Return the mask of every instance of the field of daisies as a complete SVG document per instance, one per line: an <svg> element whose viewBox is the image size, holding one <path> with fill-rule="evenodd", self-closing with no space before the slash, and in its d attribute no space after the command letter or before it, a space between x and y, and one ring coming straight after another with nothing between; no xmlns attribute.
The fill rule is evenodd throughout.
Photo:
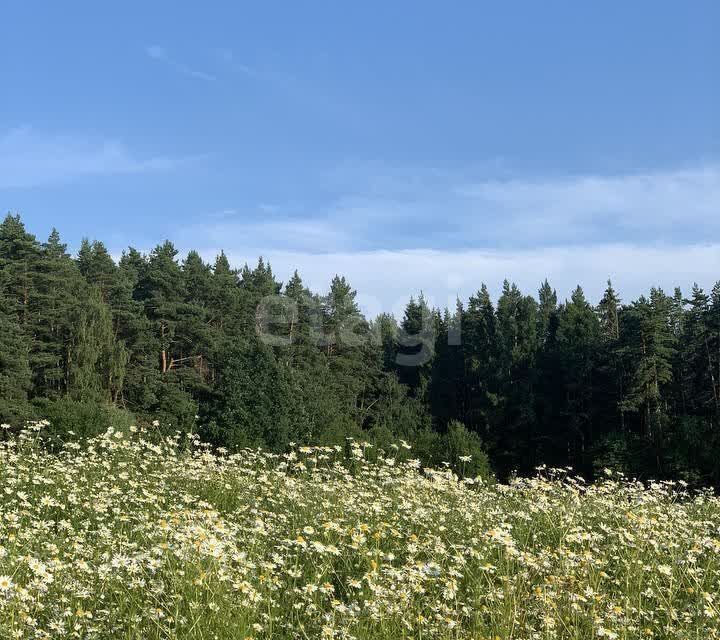
<svg viewBox="0 0 720 640"><path fill-rule="evenodd" d="M513 639L668 638L705 640L720 637L720 500L709 493L687 493L681 485L657 484L648 487L612 476L592 487L558 472L542 472L537 478L493 485L440 470L422 469L404 445L385 453L351 441L346 447L296 448L281 456L251 449L234 455L212 451L192 437L154 438L145 430L111 431L84 444L41 445L42 423L17 431L4 429L0 446L0 638L244 639L487 638Z"/></svg>

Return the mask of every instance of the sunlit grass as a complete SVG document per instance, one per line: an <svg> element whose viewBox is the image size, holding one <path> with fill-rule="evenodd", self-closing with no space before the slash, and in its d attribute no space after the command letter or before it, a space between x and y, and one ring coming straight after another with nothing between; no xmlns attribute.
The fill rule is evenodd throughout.
<svg viewBox="0 0 720 640"><path fill-rule="evenodd" d="M647 487L612 477L592 487L556 471L508 485L488 485L443 471L422 470L403 446L385 455L356 442L346 448L299 448L280 456L250 449L234 455L211 452L191 437L153 441L145 431L111 432L84 445L69 444L52 454L36 442L43 430L39 424L18 434L7 429L0 447L0 638L539 638L720 638L720 500L707 493L687 495L681 486L664 483Z"/></svg>

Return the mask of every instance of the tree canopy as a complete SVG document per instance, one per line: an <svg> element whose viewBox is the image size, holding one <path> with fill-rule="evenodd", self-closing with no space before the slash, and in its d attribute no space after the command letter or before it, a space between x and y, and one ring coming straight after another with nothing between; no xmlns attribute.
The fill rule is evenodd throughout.
<svg viewBox="0 0 720 640"><path fill-rule="evenodd" d="M401 319L384 313L376 318L363 318L352 284L337 274L324 292L309 291L298 271L283 285L263 257L252 267L233 268L223 252L209 265L195 250L182 257L169 241L144 254L129 247L116 263L102 242L84 240L73 257L55 229L44 243L28 232L19 216L8 215L0 226L0 421L13 424L30 418L53 417L55 431L102 429L109 418L158 422L160 431L193 431L221 447L263 446L280 452L291 442L345 445L347 437L367 440L386 450L401 439L411 443L424 462L447 463L505 477L533 472L537 465L570 466L589 477L608 466L640 478L681 478L694 483L720 485L720 282L707 293L696 285L686 299L678 289L670 295L657 288L625 304L611 282L595 307L579 287L563 302L546 279L534 297L507 280L495 303L483 283L465 305L459 299L454 309L432 309L422 294L411 298Z"/></svg>

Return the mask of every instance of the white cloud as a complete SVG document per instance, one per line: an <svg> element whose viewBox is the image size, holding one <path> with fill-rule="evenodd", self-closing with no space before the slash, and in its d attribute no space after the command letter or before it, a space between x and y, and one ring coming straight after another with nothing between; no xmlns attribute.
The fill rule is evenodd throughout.
<svg viewBox="0 0 720 640"><path fill-rule="evenodd" d="M121 142L114 140L93 140L79 137L62 135L43 135L29 127L20 127L0 135L0 188L29 187L58 183L89 176L142 173L172 169L183 160L161 156L141 158L131 153Z"/></svg>
<svg viewBox="0 0 720 640"><path fill-rule="evenodd" d="M390 172L381 179L359 172L355 190L346 185L351 195L343 195L325 206L327 224L351 232L361 247L377 246L380 238L386 247L409 248L429 243L436 248L454 246L470 248L480 246L526 247L620 241L632 243L699 241L720 235L720 164L714 163L687 169L636 173L614 176L592 175L564 176L553 178L517 178L506 180L468 180L464 175L432 170Z"/></svg>
<svg viewBox="0 0 720 640"><path fill-rule="evenodd" d="M335 251L350 248L350 237L342 230L319 220L308 219L240 220L241 213L233 208L211 213L207 217L215 220L211 223L193 225L177 232L173 238L182 246L200 242L207 246L224 246L237 251L242 250L255 251L255 247L271 247L275 250L287 250L315 252L322 251ZM216 221L223 218L228 220Z"/></svg>
<svg viewBox="0 0 720 640"><path fill-rule="evenodd" d="M410 180L411 189L393 188L390 198L374 191L372 199L356 195L340 197L311 216L277 206L225 210L173 235L178 248L196 248L209 260L223 249L236 266L254 262L260 254L270 261L278 278L287 281L296 267L311 289L324 292L335 273L346 275L358 292L364 308L370 316L383 310L401 314L408 297L422 290L437 307L453 306L457 295L464 301L485 281L496 299L506 278L517 283L524 292L534 295L545 276L563 299L580 283L590 300L599 301L609 277L627 302L649 292L651 286L659 286L671 293L676 285L688 292L694 281L709 289L720 277L720 165L714 164L694 169L615 176L586 176L539 180L479 181L469 184L444 173L439 180Z"/></svg>
<svg viewBox="0 0 720 640"><path fill-rule="evenodd" d="M270 249L250 251L238 251L223 245L230 261L238 267L246 262L253 264L258 255L263 255L272 265L276 277L286 281L296 267L310 289L324 292L335 273L345 275L356 290L364 310L372 316L381 311L391 311L400 317L408 296L421 290L436 306L453 308L456 296L465 301L485 282L496 299L505 278L515 282L526 293L535 295L542 280L547 277L561 299L568 297L577 284L582 285L590 301L599 301L609 277L626 302L649 292L650 287L659 286L670 293L679 285L687 294L694 281L709 289L720 277L720 243L703 245L643 247L623 244L545 248L521 250L416 250L316 253ZM206 259L212 259L220 248L201 251Z"/></svg>
<svg viewBox="0 0 720 640"><path fill-rule="evenodd" d="M238 215L239 211L233 208L226 208L222 209L210 211L204 214L204 218L205 217L213 219L221 218L231 218Z"/></svg>
<svg viewBox="0 0 720 640"><path fill-rule="evenodd" d="M259 75L258 72L247 65L238 61L233 51L228 48L220 48L215 51L216 56L222 64L230 68L230 70L251 76Z"/></svg>
<svg viewBox="0 0 720 640"><path fill-rule="evenodd" d="M337 255L339 251L371 256L360 252L384 249L396 253L424 247L454 255L492 255L498 260L514 251L559 247L582 251L591 246L692 246L720 238L720 165L713 164L694 169L615 176L583 176L541 180L525 179L482 181L462 184L448 172L429 171L423 181L409 174L406 181L391 180L379 181L389 185L387 192L373 190L371 198L359 195L341 196L311 212L298 213L296 206L262 205L245 210L231 209L205 217L205 223L192 226L177 236L181 242L189 238L202 246L223 246L228 250L260 252L258 248ZM488 248L504 250L487 253Z"/></svg>
<svg viewBox="0 0 720 640"><path fill-rule="evenodd" d="M218 79L210 74L193 68L179 62L169 55L167 50L161 46L157 45L150 45L145 48L146 54L152 59L163 63L171 67L175 70L185 75L198 79L209 81L214 81Z"/></svg>
<svg viewBox="0 0 720 640"><path fill-rule="evenodd" d="M461 187L457 191L458 195L468 200L474 211L501 214L507 234L519 233L540 239L551 237L588 236L613 230L630 234L654 234L666 232L682 225L677 231L699 235L706 229L720 230L720 165L708 165L690 169L650 172L616 176L599 176L591 175L540 180L515 180L482 182Z"/></svg>

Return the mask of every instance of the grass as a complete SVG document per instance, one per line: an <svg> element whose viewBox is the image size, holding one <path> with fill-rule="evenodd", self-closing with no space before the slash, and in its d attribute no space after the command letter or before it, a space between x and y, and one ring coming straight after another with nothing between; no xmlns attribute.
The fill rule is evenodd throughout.
<svg viewBox="0 0 720 640"><path fill-rule="evenodd" d="M214 453L191 437L154 442L144 430L111 431L81 446L71 443L52 453L38 443L43 424L15 433L7 430L0 449L0 638L240 639L245 638L499 638L503 639L674 638L705 640L720 637L720 500L708 492L688 495L679 484L661 483L648 487L612 476L590 487L558 470L508 484L490 485L446 471L421 470L404 446L385 454L351 442L347 451L330 448L297 448L282 456L250 449L234 455Z"/></svg>

